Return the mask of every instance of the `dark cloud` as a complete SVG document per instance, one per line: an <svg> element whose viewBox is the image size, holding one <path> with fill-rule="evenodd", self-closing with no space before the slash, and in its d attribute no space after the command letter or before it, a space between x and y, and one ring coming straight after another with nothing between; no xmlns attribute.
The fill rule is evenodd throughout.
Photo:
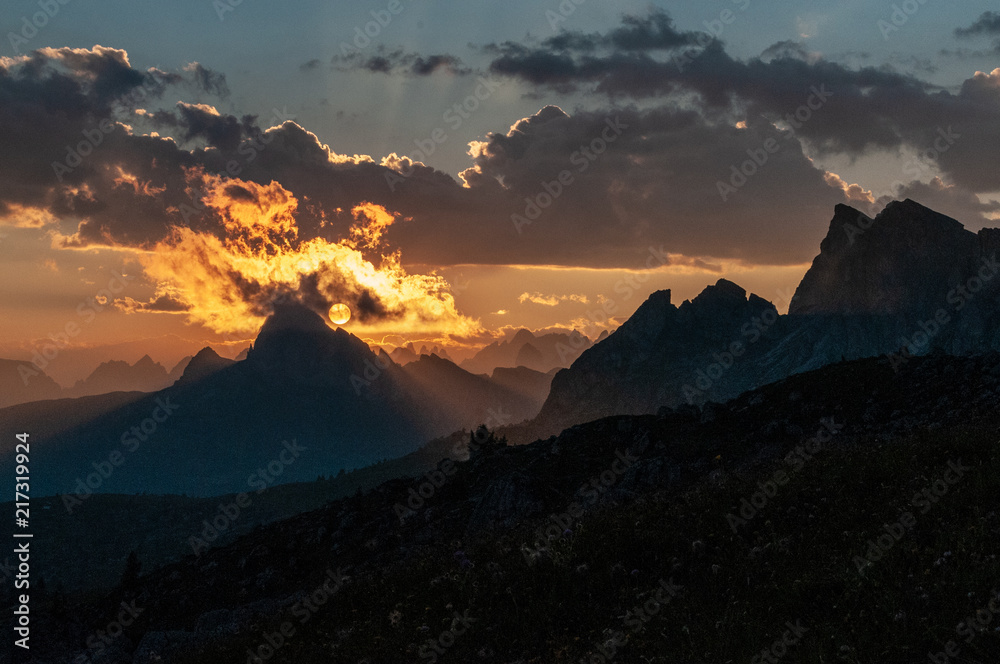
<svg viewBox="0 0 1000 664"><path fill-rule="evenodd" d="M708 116L755 116L779 123L806 103L817 87L833 93L795 132L821 154L846 154L856 158L875 151L930 150L943 130L964 136L936 159L946 174L963 186L979 193L1000 190L1000 170L983 167L1000 148L1000 71L974 76L957 91L944 90L912 74L901 73L887 66L851 68L807 52L795 42L782 42L769 48L762 56L744 61L732 58L718 40L697 48L679 47L667 57L656 57L648 50L603 50L599 47L614 40L621 30L663 34L663 21L655 13L644 19L630 17L625 26L604 34L542 42L539 46L508 43L489 47L493 57L489 69L496 75L517 78L541 90L577 90L605 95L614 100L686 100ZM913 71L931 71L930 63L916 59L901 64ZM982 18L976 25L988 26L989 22Z"/></svg>
<svg viewBox="0 0 1000 664"><path fill-rule="evenodd" d="M782 40L770 46L761 53L761 59L767 61L778 58L793 58L805 61L809 61L812 57L805 47L802 43L790 40Z"/></svg>
<svg viewBox="0 0 1000 664"><path fill-rule="evenodd" d="M299 70L305 72L314 70L319 67L321 63L319 59L314 58L300 65Z"/></svg>
<svg viewBox="0 0 1000 664"><path fill-rule="evenodd" d="M193 62L185 67L185 71L189 73L192 82L198 89L221 98L227 98L230 93L225 75L207 68L197 62Z"/></svg>
<svg viewBox="0 0 1000 664"><path fill-rule="evenodd" d="M401 73L416 76L427 76L439 71L460 75L471 73L471 69L464 66L458 57L444 54L423 56L419 54L406 52L400 49L390 51L381 45L374 55L367 56L358 52L333 57L331 62L340 71L352 71L357 70L387 74Z"/></svg>
<svg viewBox="0 0 1000 664"><path fill-rule="evenodd" d="M622 20L622 26L610 31L604 40L608 46L621 50L639 50L644 51L666 49L672 49L698 43L699 33L677 31L672 20L663 10L654 10L644 17L625 15Z"/></svg>
<svg viewBox="0 0 1000 664"><path fill-rule="evenodd" d="M0 214L33 207L77 226L76 234L56 239L67 246L110 244L150 248L181 227L222 235L222 222L202 204L201 175L220 174L263 185L277 182L300 201L295 216L299 241L346 238L354 220L349 210L365 201L399 214L385 238L409 263L431 265L471 263L576 265L633 268L647 266L651 248L692 258L702 256L776 264L800 263L811 258L827 227L834 205L860 195L832 179L808 158L802 142L828 152L857 155L874 148L915 147L955 181L932 189L910 184L909 197L938 203L969 224L994 210L977 203L973 193L1000 188L1000 174L991 168L997 149L1000 73L976 75L956 91L942 91L914 77L872 68L858 69L775 51L771 60L735 61L714 41L683 68L651 56L652 43L669 44L661 21L629 43L647 44L646 50L603 52L611 36L564 39L561 52L514 45L497 46L496 61L510 56L511 75L531 80L521 67L533 53L563 62L558 76L540 60L533 66L541 87L563 82L609 93L615 100L572 114L550 105L471 146L472 163L459 180L406 156L350 157L333 153L315 135L290 120L264 130L252 116L237 118L204 104L144 105L142 114L132 110L135 90L192 83L190 71L178 82L150 72L130 72L126 55L121 51L39 52L0 69ZM344 287L343 298L360 317L393 315L374 295ZM834 94L794 129L781 120L801 107L823 85ZM100 139L65 173L52 170L83 143ZM233 199L255 195L235 179L224 192ZM242 283L244 301L265 297L257 283ZM409 63L434 68L427 57Z"/></svg>
<svg viewBox="0 0 1000 664"><path fill-rule="evenodd" d="M251 128L255 119L251 116L245 116L241 122L231 115L220 115L214 108L201 105L195 105L179 102L177 108L180 118L180 124L184 129L184 139L189 140L200 138L204 139L210 146L229 151L235 150L244 136Z"/></svg>
<svg viewBox="0 0 1000 664"><path fill-rule="evenodd" d="M634 15L626 14L622 16L621 25L603 34L564 30L542 41L540 45L541 50L592 52L600 50L612 50L622 52L670 51L697 45L704 45L716 40L706 33L693 31L681 31L676 28L671 17L664 10L654 8L642 15ZM500 45L490 44L483 47L486 52L503 52L518 45L513 42L506 42Z"/></svg>
<svg viewBox="0 0 1000 664"><path fill-rule="evenodd" d="M994 12L986 11L971 25L964 28L959 28L954 31L957 37L968 37L982 35L1000 35L1000 12Z"/></svg>

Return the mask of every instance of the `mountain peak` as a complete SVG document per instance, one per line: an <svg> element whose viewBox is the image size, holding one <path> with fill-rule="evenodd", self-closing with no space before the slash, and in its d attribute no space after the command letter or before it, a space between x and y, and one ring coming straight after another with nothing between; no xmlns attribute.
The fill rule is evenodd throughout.
<svg viewBox="0 0 1000 664"><path fill-rule="evenodd" d="M703 303L707 301L713 301L733 299L746 300L747 296L745 289L735 283L723 278L717 281L714 285L707 286L692 302Z"/></svg>
<svg viewBox="0 0 1000 664"><path fill-rule="evenodd" d="M909 199L890 202L874 219L847 205L838 205L827 235L821 244L820 251L800 283L789 309L790 314L834 313L845 314L868 313L890 314L911 313L939 306L948 292L956 269L966 272L979 257L977 236L966 230L961 223Z"/></svg>
<svg viewBox="0 0 1000 664"><path fill-rule="evenodd" d="M198 352L188 363L180 379L183 382L198 380L219 370L235 364L235 361L221 357L216 351L210 347L205 347Z"/></svg>
<svg viewBox="0 0 1000 664"><path fill-rule="evenodd" d="M315 333L328 333L333 332L325 323L320 315L306 305L296 302L283 302L274 304L273 311L267 318L261 328L258 338L283 330L294 330Z"/></svg>
<svg viewBox="0 0 1000 664"><path fill-rule="evenodd" d="M535 339L535 337L532 332L525 328L522 328L513 336L510 342L513 345L522 345L526 343L529 343Z"/></svg>
<svg viewBox="0 0 1000 664"><path fill-rule="evenodd" d="M157 365L148 354L144 354L133 366L133 368L154 369Z"/></svg>

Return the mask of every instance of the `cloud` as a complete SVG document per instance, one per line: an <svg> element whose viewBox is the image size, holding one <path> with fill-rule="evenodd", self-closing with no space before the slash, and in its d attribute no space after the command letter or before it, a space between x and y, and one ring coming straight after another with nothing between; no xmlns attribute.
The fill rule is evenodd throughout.
<svg viewBox="0 0 1000 664"><path fill-rule="evenodd" d="M802 43L790 40L784 40L776 43L770 46L762 52L760 57L762 61L767 62L775 59L786 58L792 58L801 60L805 62L816 62L823 58L821 53L808 51Z"/></svg>
<svg viewBox="0 0 1000 664"><path fill-rule="evenodd" d="M390 51L381 45L375 54L368 56L358 52L345 55L334 56L331 61L335 68L341 71L351 71L360 70L376 73L391 74L400 73L416 76L428 76L437 72L444 72L456 75L471 73L471 69L464 66L459 58L453 55L441 54L424 56L414 53L403 52L402 48Z"/></svg>
<svg viewBox="0 0 1000 664"><path fill-rule="evenodd" d="M176 313L184 313L190 311L190 305L169 295L162 294L154 297L146 302L138 301L130 297L123 298L114 300L112 304L116 309L129 314L143 312Z"/></svg>
<svg viewBox="0 0 1000 664"><path fill-rule="evenodd" d="M1000 12L995 12L987 11L982 14L974 23L967 27L963 28L959 28L955 30L955 36L962 38L981 35L1000 35Z"/></svg>
<svg viewBox="0 0 1000 664"><path fill-rule="evenodd" d="M192 62L184 67L184 71L190 75L190 79L195 87L207 93L223 98L228 97L230 93L225 75L207 68L197 62Z"/></svg>
<svg viewBox="0 0 1000 664"><path fill-rule="evenodd" d="M631 19L604 33L562 33L532 46L510 44L494 47L494 60L510 56L511 74L536 91L554 84L582 85L597 93L572 113L550 104L469 144L469 163L457 179L407 155L339 155L310 131L279 113L267 119L227 114L212 99L163 103L164 90L206 90L197 68L172 72L132 69L125 52L113 49L48 49L0 63L0 201L0 224L45 227L58 248L107 246L155 251L159 257L148 266L155 283L187 285L171 296L193 320L224 328L238 324L218 312L235 303L245 322L264 314L272 296L292 291L320 311L337 297L352 308L360 325L431 325L469 339L480 333L472 322L453 317L433 275L414 275L401 267L404 256L408 265L507 264L646 269L670 264L717 271L721 263L800 265L815 253L836 203L857 203L876 195L819 167L810 157L817 153L857 156L876 150L919 152L941 174L941 187L908 187L910 197L951 205L962 222L978 224L992 209L974 202L976 195L1000 189L1000 173L991 167L1000 144L1000 72L978 73L954 90L941 90L917 77L870 68L852 69L800 52L791 44L776 48L764 59L734 60L714 41L681 71L670 58L698 43L656 13ZM230 217L237 207L243 219L281 208L289 221L282 234L249 238ZM240 243L278 252L253 267L286 270L275 286L241 270ZM796 128L783 119L825 84L833 96ZM726 201L718 191L749 161L764 153L766 158ZM422 283L402 304L366 282L384 273L401 290ZM566 64L565 72L554 76L543 65L518 74L525 57L535 53ZM441 303L445 323L413 319L424 296ZM219 293L198 296L198 279ZM307 271L292 270L291 257L304 260ZM67 172L54 172L53 164L71 162ZM219 261L203 260L215 250Z"/></svg>
<svg viewBox="0 0 1000 664"><path fill-rule="evenodd" d="M657 99L664 107L672 103L697 110L706 118L740 115L760 117L777 124L805 103L813 90L822 85L834 93L814 116L795 131L817 155L841 154L856 158L878 152L908 150L923 151L934 145L940 130L951 128L958 134L970 138L956 143L936 161L942 171L957 184L978 193L1000 190L1000 171L989 166L989 154L1000 153L1000 89L995 82L1000 74L979 72L956 89L943 89L912 74L899 73L890 68L867 66L853 69L806 51L791 41L770 46L761 57L737 61L717 39L693 49L670 40L671 49L660 56L652 50L620 50L605 48L619 28L600 35L562 35L533 46L508 42L488 49L494 56L489 68L495 75L515 78L540 90L575 91L606 96L618 102L629 99L648 104ZM656 11L645 17L627 17L628 26L645 25L647 32L662 20ZM908 70L927 71L927 62L915 60L906 63ZM992 26L992 15L977 22L977 31Z"/></svg>
<svg viewBox="0 0 1000 664"><path fill-rule="evenodd" d="M563 302L573 302L587 304L589 299L583 294L553 295L547 295L537 292L533 293L525 292L518 297L518 302L522 304L526 302L552 307L556 306Z"/></svg>
<svg viewBox="0 0 1000 664"><path fill-rule="evenodd" d="M325 317L333 304L345 304L351 309L354 330L365 333L390 330L399 334L431 332L462 337L482 332L479 323L458 313L448 283L441 277L411 274L401 267L398 253L366 255L359 246L373 247L395 216L383 208L369 204L354 209L356 224L351 240L333 242L319 238L300 239L296 219L300 202L277 182L264 185L203 174L204 203L225 230L221 235L180 227L140 258L147 276L158 283L170 285L170 303L159 297L152 303L138 306L140 310L152 310L155 303L174 305L192 321L225 333L246 333L257 329L279 300L292 299L304 303Z"/></svg>

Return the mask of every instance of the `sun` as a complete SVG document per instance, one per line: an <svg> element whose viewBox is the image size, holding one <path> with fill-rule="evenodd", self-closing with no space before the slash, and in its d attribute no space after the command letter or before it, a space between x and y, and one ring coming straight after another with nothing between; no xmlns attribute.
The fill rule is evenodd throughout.
<svg viewBox="0 0 1000 664"><path fill-rule="evenodd" d="M331 306L329 313L329 317L332 322L337 325L342 325L348 322L351 317L351 309L345 304L339 303Z"/></svg>

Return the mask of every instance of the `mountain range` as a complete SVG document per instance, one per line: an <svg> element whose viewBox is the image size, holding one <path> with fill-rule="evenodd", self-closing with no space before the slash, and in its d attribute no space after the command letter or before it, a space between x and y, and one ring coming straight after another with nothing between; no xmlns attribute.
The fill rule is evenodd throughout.
<svg viewBox="0 0 1000 664"><path fill-rule="evenodd" d="M958 222L909 200L891 203L875 219L843 204L837 207L819 253L797 289L787 315L779 315L774 305L723 278L689 301L674 305L669 291L654 292L618 330L593 345L583 335L515 333L510 339L490 344L460 366L434 353L399 363L344 330L330 328L304 305L282 304L274 310L241 362L226 361L209 348L198 353L170 387L146 394L139 392L26 404L0 411L4 421L39 432L38 458L51 467L33 488L43 494L86 490L80 483L125 445L125 462L108 477L94 479L99 491L187 493L209 495L245 489L249 478L293 444L305 449L302 460L284 464L274 482L300 481L405 455L429 440L483 424L506 431L512 442L529 442L581 423L612 415L656 413L659 409L726 401L748 390L843 360L885 355L896 368L935 349L955 355L969 355L1000 349L1000 280L995 280L1000 230L968 231ZM110 363L87 380L105 386L104 375L139 376L164 380L165 369L145 357L134 365ZM9 465L13 436L5 437L3 466Z"/></svg>
<svg viewBox="0 0 1000 664"><path fill-rule="evenodd" d="M672 303L669 290L653 293L634 315L604 341L585 351L571 367L556 374L546 403L528 431L529 438L552 434L571 424L613 414L655 412L658 407L726 401L747 390L842 360L887 355L897 366L911 357L938 349L960 356L1000 349L1000 279L996 279L1000 229L985 229L973 234L956 221L908 199L888 204L874 219L847 205L838 205L820 250L795 292L786 315L779 316L773 304L724 279L678 307Z"/></svg>
<svg viewBox="0 0 1000 664"><path fill-rule="evenodd" d="M34 432L33 459L48 468L33 484L35 494L100 492L217 494L245 490L251 481L278 482L301 481L402 456L429 440L488 422L493 426L519 422L535 415L544 397L541 386L549 377L524 368L498 380L470 373L435 355L425 356L400 368L385 352L373 353L366 343L342 329L331 330L316 313L300 304L280 304L266 321L243 362L228 361L206 348L192 358L175 384L153 393L129 392L22 404L3 410L3 422L17 422L17 428ZM4 442L3 468L12 461L13 446ZM301 450L301 457L289 456L288 449Z"/></svg>

